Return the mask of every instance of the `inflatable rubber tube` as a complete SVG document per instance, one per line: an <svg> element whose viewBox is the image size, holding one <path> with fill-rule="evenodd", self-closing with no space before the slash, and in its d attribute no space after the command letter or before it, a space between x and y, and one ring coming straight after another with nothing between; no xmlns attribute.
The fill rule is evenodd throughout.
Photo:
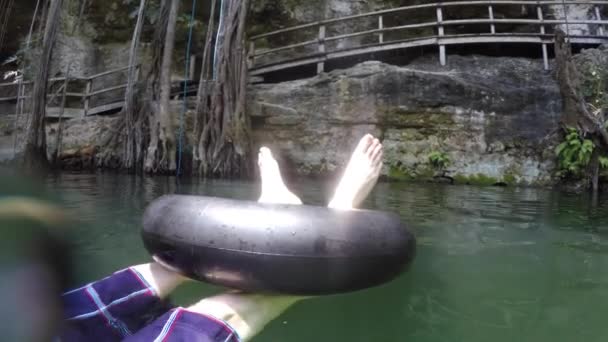
<svg viewBox="0 0 608 342"><path fill-rule="evenodd" d="M251 292L276 293L299 295L318 295L348 292L375 286L392 280L407 268L415 256L415 239L395 214L368 210L335 210L322 207L303 205L261 204L257 202L198 196L176 195L166 195L155 200L148 206L143 216L142 237L146 248L156 260L192 278L219 285Z"/></svg>

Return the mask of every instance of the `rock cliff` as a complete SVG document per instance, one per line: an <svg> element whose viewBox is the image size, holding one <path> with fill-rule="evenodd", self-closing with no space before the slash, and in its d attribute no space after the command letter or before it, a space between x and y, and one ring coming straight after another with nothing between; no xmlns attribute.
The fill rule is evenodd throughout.
<svg viewBox="0 0 608 342"><path fill-rule="evenodd" d="M345 162L346 154L364 132L372 132L384 139L386 164L382 174L396 179L429 178L436 174L428 162L428 155L434 151L443 152L453 161L444 174L460 182L543 184L550 183L553 153L544 153L551 140L547 138L558 128L561 105L559 90L551 74L544 71L540 62L521 58L462 57L452 56L450 62L451 68L441 68L436 61L428 58L417 60L405 67L394 66L372 61L304 80L252 86L249 93L249 109L254 125L255 137L258 144L269 144L286 155L300 174L317 175L334 173Z"/></svg>

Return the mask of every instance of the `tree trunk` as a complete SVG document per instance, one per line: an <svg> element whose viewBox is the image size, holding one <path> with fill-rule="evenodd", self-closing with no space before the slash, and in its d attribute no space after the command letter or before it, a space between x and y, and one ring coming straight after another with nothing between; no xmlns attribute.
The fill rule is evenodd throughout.
<svg viewBox="0 0 608 342"><path fill-rule="evenodd" d="M54 150L53 150L51 159L52 163L55 167L59 166L59 157L61 153L62 140L63 128L63 117L65 109L67 92L70 79L71 66L73 61L71 59L65 68L64 75L65 79L63 85L62 97L58 121L57 131ZM72 28L71 35L73 37L80 27L81 20L85 9L87 5L87 0L83 0L80 8L78 17Z"/></svg>
<svg viewBox="0 0 608 342"><path fill-rule="evenodd" d="M608 133L604 127L604 119L602 115L596 116L592 114L582 94L581 85L580 74L572 60L571 49L570 45L566 41L564 32L558 29L555 35L555 59L557 68L556 73L562 99L562 113L561 122L564 129L575 128L578 130L580 136L589 138L593 141L595 148L590 163L586 168L586 173L583 178L587 187L591 187L594 193L598 191L599 185L599 158L601 151L605 151L608 147Z"/></svg>
<svg viewBox="0 0 608 342"><path fill-rule="evenodd" d="M565 33L558 29L555 35L555 57L557 68L557 78L563 103L562 108L562 124L567 127L577 128L583 135L589 134L594 135L603 142L604 145L608 146L608 132L604 129L603 124L600 119L596 117L589 111L582 95L581 86L580 75L572 60L570 44L565 41Z"/></svg>
<svg viewBox="0 0 608 342"><path fill-rule="evenodd" d="M135 67L137 63L137 52L139 45L144 19L144 13L146 4L146 0L140 0L137 23L134 30L130 48L127 86L125 92L125 129L123 135L124 148L122 166L128 170L135 170L137 165L141 162L141 153L139 153L143 145L142 141L137 138L142 136L136 133L136 126L141 125L136 109L136 100L135 87L137 79L137 68Z"/></svg>
<svg viewBox="0 0 608 342"><path fill-rule="evenodd" d="M150 143L147 152L145 164L145 172L155 172L159 171L173 173L176 169L176 150L175 137L173 123L173 116L171 112L170 105L172 54L174 49L175 37L175 29L179 4L179 0L170 0L170 8L167 22L160 74L160 98L152 113L153 117L150 121Z"/></svg>
<svg viewBox="0 0 608 342"><path fill-rule="evenodd" d="M201 71L197 93L194 128L194 137L200 137L202 132L203 126L207 122L206 109L208 106L208 101L210 86L211 66L209 62L213 36L215 17L215 9L217 0L212 0L206 35L201 64ZM193 157L192 172L195 174L200 174L201 172L200 168L202 164L202 160L200 158L201 153L200 149L204 149L204 147L199 145L199 141L195 140L193 143Z"/></svg>
<svg viewBox="0 0 608 342"><path fill-rule="evenodd" d="M32 118L27 133L23 166L28 171L35 171L40 168L44 168L48 167L48 162L46 148L46 138L44 121L46 108L47 85L51 58L56 35L57 28L59 23L62 0L50 0L50 4L44 32L44 36L42 44L42 49L37 67L36 75L34 81L31 111Z"/></svg>
<svg viewBox="0 0 608 342"><path fill-rule="evenodd" d="M13 130L14 134L13 145L13 157L16 154L17 146L18 129L20 125L21 114L23 113L24 101L23 97L25 96L25 86L23 82L26 76L27 66L27 61L24 57L22 67L22 74L19 80L18 89L18 93L16 113ZM37 0L36 6L33 14L32 19L29 30L26 40L24 52L29 54L30 48L32 35L35 23L37 18L41 0ZM42 17L39 21L41 26L43 21ZM46 1L44 6L46 8Z"/></svg>
<svg viewBox="0 0 608 342"><path fill-rule="evenodd" d="M251 171L250 130L250 121L245 110L245 96L247 77L246 54L244 37L246 18L249 5L249 0L225 0L225 16L222 20L222 27L217 30L224 30L224 37L216 42L217 57L214 62L217 73L207 106L199 109L199 116L203 118L202 128L198 137L198 152L196 158L200 163L200 173L204 176L237 177L245 177L250 175Z"/></svg>

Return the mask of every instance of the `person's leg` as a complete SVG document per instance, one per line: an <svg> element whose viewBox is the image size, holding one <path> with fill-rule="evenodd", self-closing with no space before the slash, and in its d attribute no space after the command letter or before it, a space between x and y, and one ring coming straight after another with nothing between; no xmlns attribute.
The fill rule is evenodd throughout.
<svg viewBox="0 0 608 342"><path fill-rule="evenodd" d="M293 304L304 297L274 295L248 294L236 292L229 292L204 299L184 310L189 313L199 314L212 317L227 324L239 336L241 341L247 341L256 335L271 321L277 317ZM301 200L287 188L283 181L279 167L270 150L266 147L262 147L258 155L258 162L261 178L261 194L258 202L266 203L302 204Z"/></svg>
<svg viewBox="0 0 608 342"><path fill-rule="evenodd" d="M336 189L334 196L328 205L328 207L336 209L352 209L358 207L368 195L376 183L382 166L382 144L370 134L366 134L359 142L353 153L341 179Z"/></svg>
<svg viewBox="0 0 608 342"><path fill-rule="evenodd" d="M186 309L186 311L210 316L227 323L238 335L242 341L248 341L256 335L269 323L276 318L292 305L305 297L253 294L245 294L236 292L223 294L204 299ZM369 193L375 184L381 167L382 145L370 135L366 135L360 142L354 152L344 175L336 191L336 195L329 206L341 209L351 209L361 203ZM259 164L262 177L262 199L268 203L280 203L283 199L293 204L301 204L300 199L288 190L281 178L278 164L268 148L262 148L259 155Z"/></svg>
<svg viewBox="0 0 608 342"><path fill-rule="evenodd" d="M116 272L107 277L70 291L64 293L61 297L64 309L65 323L59 337L63 341L80 341L84 340L115 341L120 340L138 331L162 314L171 308L163 300L171 291L187 278L165 269L156 262L146 264L129 267Z"/></svg>
<svg viewBox="0 0 608 342"><path fill-rule="evenodd" d="M141 341L162 338L187 338L193 334L204 334L211 341L248 341L256 335L270 322L276 318L292 305L305 297L275 295L249 294L234 292L230 292L203 299L190 307L173 310L127 340L132 341ZM349 209L359 205L370 192L377 180L381 165L382 145L370 135L366 135L360 142L354 152L334 197L329 206L334 208ZM258 163L262 179L262 191L259 201L263 203L279 203L302 204L301 200L286 187L282 179L278 164L267 147L260 148ZM178 279L171 271L163 270L161 266L151 266L143 265L137 267L138 271L160 295L168 293L185 279Z"/></svg>
<svg viewBox="0 0 608 342"><path fill-rule="evenodd" d="M265 147L261 147L258 156L258 164L260 169L261 183L261 194L258 200L261 203L271 203L294 204L302 204L302 201L288 189L284 183L277 161L274 158L269 148Z"/></svg>
<svg viewBox="0 0 608 342"><path fill-rule="evenodd" d="M160 264L156 262L143 264L130 267L138 273L149 286L153 289L155 294L161 299L165 298L178 286L189 279L160 265Z"/></svg>

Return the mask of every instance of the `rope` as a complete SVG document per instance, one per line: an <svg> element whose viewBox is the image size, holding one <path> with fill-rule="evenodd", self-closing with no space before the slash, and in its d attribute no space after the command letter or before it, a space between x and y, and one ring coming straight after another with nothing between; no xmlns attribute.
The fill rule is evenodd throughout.
<svg viewBox="0 0 608 342"><path fill-rule="evenodd" d="M188 79L190 56L190 52L192 41L192 35L194 23L194 16L196 8L196 0L193 0L191 14L189 24L188 42L186 47L185 64L185 72L183 92L183 109L180 115L180 123L178 143L178 161L176 173L176 177L179 178L181 171L182 152L183 144L183 136L184 116L187 109L187 86L189 78Z"/></svg>

